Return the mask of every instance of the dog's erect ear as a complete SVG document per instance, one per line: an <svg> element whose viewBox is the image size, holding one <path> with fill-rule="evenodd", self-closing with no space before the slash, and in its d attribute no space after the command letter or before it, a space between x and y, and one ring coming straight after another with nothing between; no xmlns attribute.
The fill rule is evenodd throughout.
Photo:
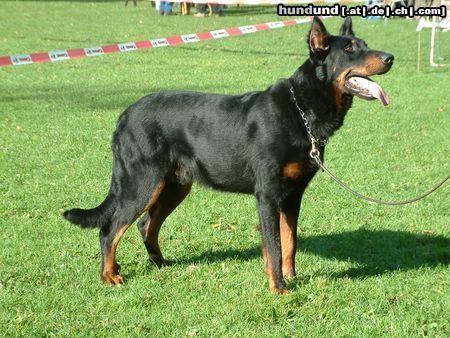
<svg viewBox="0 0 450 338"><path fill-rule="evenodd" d="M352 20L350 16L348 16L345 20L340 29L340 35L355 36L355 35L352 28Z"/></svg>
<svg viewBox="0 0 450 338"><path fill-rule="evenodd" d="M329 49L328 41L329 35L323 23L316 15L313 19L311 27L309 34L309 44L310 50L314 53L324 52Z"/></svg>

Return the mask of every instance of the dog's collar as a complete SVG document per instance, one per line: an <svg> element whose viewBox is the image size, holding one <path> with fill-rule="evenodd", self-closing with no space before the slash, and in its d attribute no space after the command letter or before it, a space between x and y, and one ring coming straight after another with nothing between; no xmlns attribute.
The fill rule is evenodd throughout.
<svg viewBox="0 0 450 338"><path fill-rule="evenodd" d="M302 119L309 137L311 142L311 150L310 155L313 159L314 158L318 157L320 153L319 152L317 148L319 145L319 147L323 147L328 143L328 139L320 139L315 137L312 132L309 121L308 120L304 111L299 107L297 99L296 100L294 89L292 85L290 87L290 91L292 99L292 100L298 111Z"/></svg>

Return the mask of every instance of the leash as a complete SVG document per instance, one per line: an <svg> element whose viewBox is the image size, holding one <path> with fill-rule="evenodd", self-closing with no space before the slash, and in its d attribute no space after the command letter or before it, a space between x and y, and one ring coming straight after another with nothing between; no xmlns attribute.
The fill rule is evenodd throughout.
<svg viewBox="0 0 450 338"><path fill-rule="evenodd" d="M297 99L296 99L293 87L291 85L290 90L293 101L302 119L311 142L311 149L309 156L316 161L317 165L333 179L339 186L353 195L369 202L385 205L403 205L412 203L421 200L434 192L442 186L450 177L450 175L448 175L429 190L426 192L416 197L402 201L385 201L366 196L352 189L333 174L323 163L320 158L320 152L317 146L324 146L328 143L327 140L321 139L317 139L312 133L310 125L303 110L299 107Z"/></svg>

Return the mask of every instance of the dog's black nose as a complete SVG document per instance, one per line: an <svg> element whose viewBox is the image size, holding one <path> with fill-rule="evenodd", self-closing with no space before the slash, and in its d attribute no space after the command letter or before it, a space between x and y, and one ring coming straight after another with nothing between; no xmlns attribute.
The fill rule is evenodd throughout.
<svg viewBox="0 0 450 338"><path fill-rule="evenodd" d="M387 53L383 53L381 56L381 61L385 64L392 64L394 60L394 55Z"/></svg>

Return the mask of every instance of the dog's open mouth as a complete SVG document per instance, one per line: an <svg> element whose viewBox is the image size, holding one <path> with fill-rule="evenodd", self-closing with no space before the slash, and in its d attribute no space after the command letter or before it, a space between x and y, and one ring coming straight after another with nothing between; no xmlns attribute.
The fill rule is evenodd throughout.
<svg viewBox="0 0 450 338"><path fill-rule="evenodd" d="M351 75L346 78L345 82L345 86L352 94L364 99L369 100L374 99L378 99L385 106L389 105L390 100L388 95L384 91L377 83L366 77Z"/></svg>

